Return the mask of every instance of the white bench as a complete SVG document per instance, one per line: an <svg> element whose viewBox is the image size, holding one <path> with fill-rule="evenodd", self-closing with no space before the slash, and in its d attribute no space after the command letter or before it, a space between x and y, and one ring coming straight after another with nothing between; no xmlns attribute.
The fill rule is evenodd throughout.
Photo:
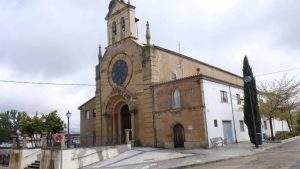
<svg viewBox="0 0 300 169"><path fill-rule="evenodd" d="M216 138L212 138L210 139L212 146L212 148L218 148L220 146L226 146L227 144L227 140L222 138L223 137L214 137Z"/></svg>

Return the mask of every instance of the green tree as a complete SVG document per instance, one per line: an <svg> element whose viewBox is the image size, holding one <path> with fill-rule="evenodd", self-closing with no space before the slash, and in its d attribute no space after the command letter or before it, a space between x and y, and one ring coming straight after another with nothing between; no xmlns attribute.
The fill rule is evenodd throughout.
<svg viewBox="0 0 300 169"><path fill-rule="evenodd" d="M20 129L20 122L22 118L22 117L26 115L26 112L22 112L15 110L7 110L9 111L1 112L0 115L0 142L6 142L11 140L11 135L16 134L16 131L19 127Z"/></svg>
<svg viewBox="0 0 300 169"><path fill-rule="evenodd" d="M46 131L51 135L61 132L64 128L64 124L62 119L58 116L57 111L52 111L54 112L50 112L48 115L44 116L46 117Z"/></svg>
<svg viewBox="0 0 300 169"><path fill-rule="evenodd" d="M10 120L10 116L9 112L4 112L0 113L0 143L2 142L6 142L10 141L10 137L11 133L12 124Z"/></svg>
<svg viewBox="0 0 300 169"><path fill-rule="evenodd" d="M272 124L273 119L277 118L283 120L285 120L288 124L290 130L292 133L294 126L294 111L299 105L298 99L297 97L299 94L300 88L299 90L300 82L296 82L292 79L288 79L285 75L281 79L277 80L275 80L267 84L261 84L260 89L260 91L262 98L260 102L260 110L261 114L267 118L269 120L271 133L271 139L273 140L274 138L273 123Z"/></svg>
<svg viewBox="0 0 300 169"><path fill-rule="evenodd" d="M32 138L35 133L35 132L32 119L30 116L27 115L23 117L21 121L21 127L22 125L21 131L22 133L27 135Z"/></svg>
<svg viewBox="0 0 300 169"><path fill-rule="evenodd" d="M261 133L261 118L259 112L258 100L257 95L256 81L249 63L247 56L245 56L243 64L243 73L244 79L247 77L251 77L251 81L247 82L244 82L244 121L248 128L248 133L252 144L255 144L256 148L258 146L257 143L260 145L262 144L262 138L258 134ZM257 135L255 135L255 131L256 133ZM258 139L257 141L256 143L256 139Z"/></svg>

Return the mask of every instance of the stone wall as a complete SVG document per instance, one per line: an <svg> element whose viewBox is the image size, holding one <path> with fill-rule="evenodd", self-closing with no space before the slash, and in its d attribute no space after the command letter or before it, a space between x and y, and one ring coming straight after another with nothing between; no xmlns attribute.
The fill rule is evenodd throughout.
<svg viewBox="0 0 300 169"><path fill-rule="evenodd" d="M93 98L87 102L82 106L80 108L80 129L81 127L80 134L80 144L84 146L87 145L92 145L93 143L93 135L95 131L95 127L96 119L97 118L93 117L93 110L96 110L96 107L95 98ZM88 118L87 120L85 115L86 111L89 111L89 120Z"/></svg>
<svg viewBox="0 0 300 169"><path fill-rule="evenodd" d="M99 147L89 148L68 149L66 150L42 150L42 154L41 169L47 169L53 167L56 169L76 169L84 167L98 162L112 158L131 149L131 145L120 145L118 146Z"/></svg>
<svg viewBox="0 0 300 169"><path fill-rule="evenodd" d="M23 169L29 165L34 162L39 158L41 154L41 150L39 149L14 149L16 150L11 150L10 156L10 160L9 167L11 169Z"/></svg>
<svg viewBox="0 0 300 169"><path fill-rule="evenodd" d="M108 142L109 134L109 126L107 116L104 116L108 113L107 107L112 95L113 90L118 87L114 85L111 81L111 69L112 65L117 59L121 59L127 62L129 68L128 75L124 85L122 88L137 98L136 108L137 110L134 121L135 125L135 137L137 141L143 145L153 146L153 141L154 137L153 132L152 109L152 93L150 88L151 82L151 69L146 65L151 65L151 62L145 61L144 57L143 45L131 39L125 39L107 48L102 62L100 68L100 77L97 81L96 103L100 103L96 105L97 119L97 123L95 124L97 136L98 135L104 139L102 140L98 140L98 144L105 144ZM118 100L122 102L122 97ZM116 99L115 102L118 102Z"/></svg>
<svg viewBox="0 0 300 169"><path fill-rule="evenodd" d="M180 54L157 46L155 46L156 51L155 52L159 60L158 73L159 71L159 80L160 82L167 81L171 80L171 73L173 72L177 74L178 78L180 78L197 75L198 74L197 70L198 68L200 69L199 74L223 81L225 82L234 84L239 86L243 86L243 80L238 76L222 69L213 66L189 57Z"/></svg>
<svg viewBox="0 0 300 169"><path fill-rule="evenodd" d="M154 100L155 110L155 126L156 130L157 146L159 147L174 148L174 138L173 127L177 124L181 124L184 128L185 141L184 145L186 148L193 147L207 147L207 140L204 120L205 122L204 115L202 109L202 99L199 80L198 78L191 78L184 80L171 82L164 84L158 85L154 87L154 94L155 102ZM178 108L172 108L171 104L172 95L175 90L180 90L180 98L181 106Z"/></svg>

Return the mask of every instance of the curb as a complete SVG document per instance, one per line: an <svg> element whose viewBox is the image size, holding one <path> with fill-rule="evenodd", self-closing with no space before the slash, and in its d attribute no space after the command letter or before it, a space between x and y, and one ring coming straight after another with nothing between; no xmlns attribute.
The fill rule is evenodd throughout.
<svg viewBox="0 0 300 169"><path fill-rule="evenodd" d="M261 153L262 152L266 150L269 150L283 145L287 143L289 143L298 139L300 139L300 136L295 136L297 137L294 137L284 140L281 141L281 143L278 143L272 146L268 147L267 147L263 149L262 149Z"/></svg>
<svg viewBox="0 0 300 169"><path fill-rule="evenodd" d="M239 156L231 157L220 159L203 162L200 162L196 163L183 166L174 167L168 168L171 169L183 169L193 167L209 164L213 163L226 161L228 160L240 158L245 157L247 157L261 153L267 150L269 150L283 145L287 143L289 143L298 139L300 139L300 136L296 136L298 137L289 138L291 139L282 140L282 142L266 148L264 148L259 151L255 151L254 154L244 155Z"/></svg>

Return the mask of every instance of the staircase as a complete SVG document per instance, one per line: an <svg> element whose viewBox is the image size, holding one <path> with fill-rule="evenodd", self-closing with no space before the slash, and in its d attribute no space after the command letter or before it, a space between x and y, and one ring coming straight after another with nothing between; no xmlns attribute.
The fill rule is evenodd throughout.
<svg viewBox="0 0 300 169"><path fill-rule="evenodd" d="M35 162L31 164L27 167L24 169L39 169L40 165L40 161L36 160Z"/></svg>

